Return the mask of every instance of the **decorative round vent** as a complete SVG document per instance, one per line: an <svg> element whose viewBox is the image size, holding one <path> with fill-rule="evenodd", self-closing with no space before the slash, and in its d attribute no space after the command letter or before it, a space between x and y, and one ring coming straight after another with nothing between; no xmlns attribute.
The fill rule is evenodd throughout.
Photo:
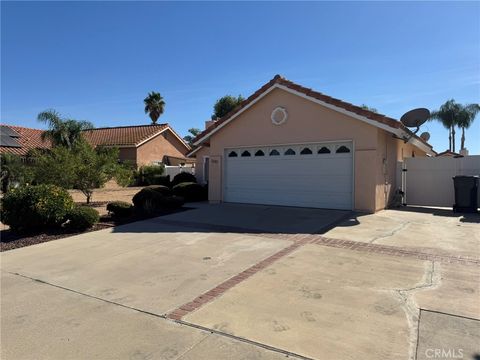
<svg viewBox="0 0 480 360"><path fill-rule="evenodd" d="M288 115L286 109L282 107L277 107L272 111L271 115L271 119L273 124L276 125L280 125L286 122L288 117Z"/></svg>

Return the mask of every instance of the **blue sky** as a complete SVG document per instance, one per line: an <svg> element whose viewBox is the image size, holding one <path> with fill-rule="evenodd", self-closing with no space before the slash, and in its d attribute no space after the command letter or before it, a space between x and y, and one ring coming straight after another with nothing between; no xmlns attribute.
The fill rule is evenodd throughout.
<svg viewBox="0 0 480 360"><path fill-rule="evenodd" d="M277 73L303 85L356 104L364 103L387 115L397 118L414 107L437 108L450 97L462 103L478 102L480 98L480 3L476 2L260 2L83 2L1 2L1 122L40 128L35 116L41 111L51 107L72 118L91 120L97 127L150 123L143 111L143 99L150 90L160 91L166 102L166 109L159 122L168 122L183 136L191 126L202 128L211 115L214 101L225 94L248 96ZM431 132L431 142L438 152L448 148L448 132L437 123L426 123L421 130ZM467 133L467 146L471 153L480 154L480 115Z"/></svg>

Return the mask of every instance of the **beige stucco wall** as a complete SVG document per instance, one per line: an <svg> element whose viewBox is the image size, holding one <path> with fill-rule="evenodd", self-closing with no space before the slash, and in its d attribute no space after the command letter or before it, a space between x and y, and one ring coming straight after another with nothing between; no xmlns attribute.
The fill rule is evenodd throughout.
<svg viewBox="0 0 480 360"><path fill-rule="evenodd" d="M210 151L209 147L202 147L202 148L198 150L195 154L195 175L197 179L197 181L203 183L204 181L204 173L203 175L204 167L204 159L205 157L210 155Z"/></svg>
<svg viewBox="0 0 480 360"><path fill-rule="evenodd" d="M155 161L162 161L165 155L177 157L184 157L188 151L185 145L175 136L170 131L166 131L141 145L137 149L137 166L149 164Z"/></svg>
<svg viewBox="0 0 480 360"><path fill-rule="evenodd" d="M395 138L389 133L378 128L377 133L377 156L376 177L376 202L375 209L376 211L384 209L389 205L395 192L400 186L396 181L397 163L409 157L416 156L426 156L425 152L411 144L399 139Z"/></svg>
<svg viewBox="0 0 480 360"><path fill-rule="evenodd" d="M275 89L211 137L209 153L210 159L209 200L213 202L223 201L223 167L225 148L242 146L273 145L280 144L351 140L354 144L354 206L356 210L372 212L384 208L390 193L390 189L385 193L385 177L389 182L394 181L396 160L399 156L398 152L403 148L405 152L409 150L408 146L404 146L400 144L383 130L280 89ZM272 124L270 116L273 109L278 106L286 108L288 115L287 122L279 126ZM384 157L392 158L384 171L381 165ZM201 157L197 152L197 163L202 164Z"/></svg>

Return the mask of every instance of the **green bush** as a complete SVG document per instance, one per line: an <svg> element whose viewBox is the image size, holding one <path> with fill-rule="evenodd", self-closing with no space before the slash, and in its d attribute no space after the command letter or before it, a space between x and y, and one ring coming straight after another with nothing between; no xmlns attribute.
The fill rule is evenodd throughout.
<svg viewBox="0 0 480 360"><path fill-rule="evenodd" d="M90 228L98 222L100 218L98 211L90 207L84 206L76 206L69 211L66 217L67 221L67 226L69 229L82 231Z"/></svg>
<svg viewBox="0 0 480 360"><path fill-rule="evenodd" d="M178 173L180 174L175 175L171 183L172 188L173 187L181 183L185 183L190 182L196 183L197 181L195 176L189 173L185 172Z"/></svg>
<svg viewBox="0 0 480 360"><path fill-rule="evenodd" d="M118 165L118 166L116 170L115 179L118 185L125 187L129 186L134 185L135 180L134 177L134 171L130 165L126 164Z"/></svg>
<svg viewBox="0 0 480 360"><path fill-rule="evenodd" d="M138 171L138 184L143 186L144 185L164 185L169 186L170 178L163 175L164 171L164 164L158 165L145 165L141 167ZM164 183L169 182L166 184Z"/></svg>
<svg viewBox="0 0 480 360"><path fill-rule="evenodd" d="M107 204L106 209L113 217L119 218L123 218L131 216L133 211L133 207L130 203L122 201L115 201Z"/></svg>
<svg viewBox="0 0 480 360"><path fill-rule="evenodd" d="M171 196L162 195L161 193L150 188L145 188L135 194L132 200L135 208L137 210L141 213L151 215L162 211L175 209L183 206L184 202L182 198Z"/></svg>
<svg viewBox="0 0 480 360"><path fill-rule="evenodd" d="M10 226L12 230L21 232L29 230L36 230L44 228L59 227L63 223L68 212L74 207L74 203L69 193L65 190L54 185L49 185L43 184L35 186L25 186L13 189L6 193L2 201L2 205L1 218L2 222Z"/></svg>
<svg viewBox="0 0 480 360"><path fill-rule="evenodd" d="M185 182L177 185L173 187L173 191L174 195L180 196L184 198L186 202L204 201L208 199L207 187L193 182Z"/></svg>
<svg viewBox="0 0 480 360"><path fill-rule="evenodd" d="M161 195L168 196L172 195L172 191L169 187L162 185L150 185L152 186L148 186L147 188L155 191L161 194Z"/></svg>

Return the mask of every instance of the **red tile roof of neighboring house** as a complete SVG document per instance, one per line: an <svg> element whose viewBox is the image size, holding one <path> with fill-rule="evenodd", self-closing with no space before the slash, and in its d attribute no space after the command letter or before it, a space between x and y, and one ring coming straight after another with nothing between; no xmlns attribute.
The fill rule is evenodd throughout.
<svg viewBox="0 0 480 360"><path fill-rule="evenodd" d="M401 129L408 133L431 148L433 147L420 137L415 135L399 121L381 114L376 113L371 111L344 101L325 95L321 93L297 84L284 78L279 75L275 75L275 77L265 84L233 110L224 116L198 135L197 135L193 141L194 143L201 139L213 131L219 126L230 119L234 115L260 96L271 87L277 84L282 85L290 89L301 93L308 96L364 117L389 126L394 128Z"/></svg>
<svg viewBox="0 0 480 360"><path fill-rule="evenodd" d="M460 154L455 152L449 151L451 150L447 150L442 152L441 152L437 154L436 153L436 157L445 156L459 157L463 157L464 156Z"/></svg>
<svg viewBox="0 0 480 360"><path fill-rule="evenodd" d="M96 128L89 130L85 130L83 134L86 140L93 146L120 146L133 147L138 146L143 142L154 137L164 130L169 129L185 146L187 149L191 149L176 132L167 124L159 124L157 125L121 126L120 127ZM26 128L17 126L1 124L14 130L21 136L16 140L21 144L21 148L0 146L0 153L10 153L22 156L27 155L28 151L35 148L51 148L51 141L41 141L41 135L45 130Z"/></svg>
<svg viewBox="0 0 480 360"><path fill-rule="evenodd" d="M20 136L14 139L20 143L21 147L14 147L0 146L0 153L8 153L23 156L27 155L28 151L35 148L46 149L51 148L51 142L47 140L44 141L40 138L44 130L28 128L24 127L2 124L12 129L17 132Z"/></svg>
<svg viewBox="0 0 480 360"><path fill-rule="evenodd" d="M137 146L144 141L154 136L165 129L169 128L169 124L158 124L156 125L123 126L119 127L96 128L89 130L85 130L83 134L88 142L94 146Z"/></svg>

